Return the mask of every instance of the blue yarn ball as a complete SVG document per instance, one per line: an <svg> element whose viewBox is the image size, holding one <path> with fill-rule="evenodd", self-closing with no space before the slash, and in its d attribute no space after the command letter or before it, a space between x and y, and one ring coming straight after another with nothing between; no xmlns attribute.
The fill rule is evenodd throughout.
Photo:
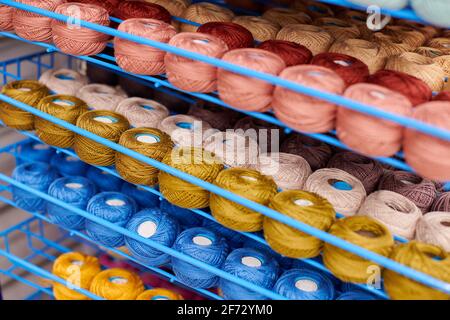
<svg viewBox="0 0 450 320"><path fill-rule="evenodd" d="M244 236L237 232L231 229L225 227L220 224L219 223L209 219L203 219L203 227L210 230L215 232L220 235L221 235L227 239L229 244L231 248L240 248L245 238Z"/></svg>
<svg viewBox="0 0 450 320"><path fill-rule="evenodd" d="M334 288L338 288L342 285L342 281L340 280L330 273L325 272L307 263L301 259L293 259L291 267L293 269L306 269L311 270L317 272L321 272L323 276L327 277L333 284ZM323 265L323 264L321 256L316 257L310 260L314 260Z"/></svg>
<svg viewBox="0 0 450 320"><path fill-rule="evenodd" d="M96 187L91 181L83 177L64 177L56 180L51 184L48 190L49 195L58 199L79 209L86 210L88 202L96 193ZM52 222L66 228L78 230L84 228L85 218L79 215L49 202L47 204L47 214Z"/></svg>
<svg viewBox="0 0 450 320"><path fill-rule="evenodd" d="M285 257L280 254L276 252L267 245L260 242L254 240L250 238L246 238L242 246L244 248L251 248L256 250L265 252L266 254L270 255L276 259L279 264L281 268L286 270L291 268L293 259L286 257Z"/></svg>
<svg viewBox="0 0 450 320"><path fill-rule="evenodd" d="M207 229L200 227L184 230L177 238L173 248L178 251L217 268L221 268L228 254L228 246L225 238ZM191 287L198 288L209 288L217 286L219 278L213 274L172 256L172 269L179 280L183 283Z"/></svg>
<svg viewBox="0 0 450 320"><path fill-rule="evenodd" d="M123 227L126 225L130 218L136 211L137 205L133 199L121 193L115 192L103 192L91 198L87 206L87 211L95 216L108 221L118 226ZM87 219L85 225L86 231L89 237L103 245L110 247L119 247L124 245L125 243L123 234L114 231L107 227Z"/></svg>
<svg viewBox="0 0 450 320"><path fill-rule="evenodd" d="M343 293L336 298L336 300L379 300L379 299L372 295L366 292L362 291L354 290L356 291L350 291Z"/></svg>
<svg viewBox="0 0 450 320"><path fill-rule="evenodd" d="M146 238L171 248L180 230L178 222L168 215L157 208L152 209L144 209L133 216L128 223L126 227L129 231L136 233ZM133 256L138 260L150 266L160 266L170 262L170 256L152 247L141 242L125 236L125 242L128 249Z"/></svg>
<svg viewBox="0 0 450 320"><path fill-rule="evenodd" d="M329 278L318 272L308 269L292 269L283 273L274 286L274 291L292 300L331 300L334 298L335 292L333 283L329 279Z"/></svg>
<svg viewBox="0 0 450 320"><path fill-rule="evenodd" d="M58 174L56 170L52 168L49 164L41 162L32 162L23 164L15 168L12 174L13 179L26 185L27 186L45 193L47 193L49 187L52 182L58 178ZM32 211L44 211L46 206L46 201L41 198L14 186L12 188L13 200L17 205L25 210Z"/></svg>
<svg viewBox="0 0 450 320"><path fill-rule="evenodd" d="M57 169L60 175L66 177L74 177L85 176L89 165L77 158L63 153L57 153L52 157L51 161L51 165L56 169Z"/></svg>
<svg viewBox="0 0 450 320"><path fill-rule="evenodd" d="M108 192L112 191L116 192L120 192L122 185L124 182L122 179L115 176L90 165L85 176L89 179L94 183L95 183L98 189L103 192Z"/></svg>
<svg viewBox="0 0 450 320"><path fill-rule="evenodd" d="M263 252L248 248L241 248L233 251L229 254L223 266L222 270L236 276L241 278L261 287L268 289L272 288L276 280L279 271L279 267L277 261L272 256L268 255ZM264 295L245 288L234 282L221 278L219 281L219 288L221 289L223 297L230 300L266 300L269 298Z"/></svg>
<svg viewBox="0 0 450 320"><path fill-rule="evenodd" d="M154 194L130 183L124 182L121 189L121 192L127 195L135 200L138 205L140 209L150 208L154 208L158 207L160 202L159 200L159 196Z"/></svg>
<svg viewBox="0 0 450 320"><path fill-rule="evenodd" d="M50 163L51 159L56 153L54 149L47 145L36 141L32 141L21 146L18 152L19 157L16 160L16 164L18 165L31 162L39 162Z"/></svg>
<svg viewBox="0 0 450 320"><path fill-rule="evenodd" d="M418 16L427 22L443 28L450 28L450 1L446 0L411 0L411 5L414 10Z"/></svg>
<svg viewBox="0 0 450 320"><path fill-rule="evenodd" d="M200 217L191 211L191 210L179 207L168 202L167 200L163 199L160 204L160 209L164 212L177 219L179 223L183 226L188 228L200 226L202 222Z"/></svg>

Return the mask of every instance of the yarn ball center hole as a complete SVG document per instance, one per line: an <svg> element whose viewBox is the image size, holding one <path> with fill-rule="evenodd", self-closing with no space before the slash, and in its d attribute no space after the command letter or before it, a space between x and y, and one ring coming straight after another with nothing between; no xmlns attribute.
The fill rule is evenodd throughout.
<svg viewBox="0 0 450 320"><path fill-rule="evenodd" d="M334 60L333 62L338 65L345 67L348 67L352 65L352 62L344 60Z"/></svg>
<svg viewBox="0 0 450 320"><path fill-rule="evenodd" d="M406 214L411 213L407 211L403 208L399 207L396 203L390 203L392 202L385 204L390 208L398 212Z"/></svg>
<svg viewBox="0 0 450 320"><path fill-rule="evenodd" d="M34 146L33 144L33 149L36 150L48 150L49 148L49 146L48 145L40 144L35 144Z"/></svg>
<svg viewBox="0 0 450 320"><path fill-rule="evenodd" d="M74 77L70 76L71 75L62 74L58 74L54 76L57 77L55 78L62 80L75 80Z"/></svg>
<svg viewBox="0 0 450 320"><path fill-rule="evenodd" d="M193 124L188 122L180 122L176 123L176 126L183 129L192 130L193 128Z"/></svg>
<svg viewBox="0 0 450 320"><path fill-rule="evenodd" d="M241 175L241 178L247 181L252 182L256 182L257 180L256 178L251 176L245 175Z"/></svg>
<svg viewBox="0 0 450 320"><path fill-rule="evenodd" d="M114 284L122 285L127 283L129 281L125 278L121 277L112 277L108 279L110 280L109 281Z"/></svg>
<svg viewBox="0 0 450 320"><path fill-rule="evenodd" d="M33 89L26 87L22 87L17 89L17 90L24 92L29 92Z"/></svg>
<svg viewBox="0 0 450 320"><path fill-rule="evenodd" d="M194 244L201 246L208 246L212 245L213 241L207 236L203 235L198 235L194 237L193 238L192 240Z"/></svg>
<svg viewBox="0 0 450 320"><path fill-rule="evenodd" d="M374 90L370 92L369 95L374 98L379 99L385 99L386 97L387 96L383 93L379 91Z"/></svg>
<svg viewBox="0 0 450 320"><path fill-rule="evenodd" d="M332 187L338 190L345 191L351 191L353 188L350 184L341 180L332 179L328 180L328 182Z"/></svg>
<svg viewBox="0 0 450 320"><path fill-rule="evenodd" d="M294 204L295 204L299 206L303 206L305 207L310 206L314 205L312 204L314 203L309 200L305 199L296 199L295 201L294 199Z"/></svg>
<svg viewBox="0 0 450 320"><path fill-rule="evenodd" d="M306 292L314 292L318 290L318 286L316 282L308 279L298 279L295 283L295 287L299 290Z"/></svg>
<svg viewBox="0 0 450 320"><path fill-rule="evenodd" d="M76 104L68 100L66 100L57 99L53 101L54 104L65 107L73 106Z"/></svg>
<svg viewBox="0 0 450 320"><path fill-rule="evenodd" d="M375 232L367 230L358 230L354 232L357 233L357 234L367 238L376 238L377 236L377 234Z"/></svg>
<svg viewBox="0 0 450 320"><path fill-rule="evenodd" d="M65 184L66 187L72 189L79 189L83 188L83 185L79 183L69 183Z"/></svg>
<svg viewBox="0 0 450 320"><path fill-rule="evenodd" d="M207 39L196 39L192 41L195 43L200 44L209 44L210 41Z"/></svg>
<svg viewBox="0 0 450 320"><path fill-rule="evenodd" d="M159 136L158 138L157 136L150 134L136 134L135 136L136 140L142 143L151 144L157 143L160 142Z"/></svg>
<svg viewBox="0 0 450 320"><path fill-rule="evenodd" d="M325 73L321 71L312 71L308 72L308 75L315 77L320 77L324 75ZM312 145L304 144L308 146L314 146Z"/></svg>
<svg viewBox="0 0 450 320"><path fill-rule="evenodd" d="M446 220L445 221L441 221L440 224L445 227L450 227L450 221Z"/></svg>
<svg viewBox="0 0 450 320"><path fill-rule="evenodd" d="M142 108L148 110L155 110L155 108L153 106L149 105L141 105Z"/></svg>
<svg viewBox="0 0 450 320"><path fill-rule="evenodd" d="M152 300L170 300L168 297L159 295L157 296L155 296L150 299Z"/></svg>
<svg viewBox="0 0 450 320"><path fill-rule="evenodd" d="M125 202L123 200L119 199L108 199L106 202L107 205L114 207L120 207L125 205Z"/></svg>
<svg viewBox="0 0 450 320"><path fill-rule="evenodd" d="M157 225L152 221L145 221L138 226L137 233L141 236L145 238L149 238L153 236L156 233L157 229Z"/></svg>
<svg viewBox="0 0 450 320"><path fill-rule="evenodd" d="M116 123L119 121L115 118L110 116L98 116L93 118L95 122L96 121L101 123L110 124Z"/></svg>
<svg viewBox="0 0 450 320"><path fill-rule="evenodd" d="M256 257L248 256L246 256L241 259L241 263L246 266L250 267L257 268L262 266L262 261Z"/></svg>
<svg viewBox="0 0 450 320"><path fill-rule="evenodd" d="M83 261L77 260L73 260L72 259L71 264L77 266L81 266L85 263Z"/></svg>

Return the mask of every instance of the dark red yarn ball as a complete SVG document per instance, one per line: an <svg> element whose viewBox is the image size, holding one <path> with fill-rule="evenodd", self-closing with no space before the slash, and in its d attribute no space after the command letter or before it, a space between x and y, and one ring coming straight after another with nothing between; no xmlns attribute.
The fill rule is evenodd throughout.
<svg viewBox="0 0 450 320"><path fill-rule="evenodd" d="M426 83L419 79L415 77L405 73L396 71L388 70L381 70L368 77L367 82L385 87L392 90L400 93L407 97L414 106L424 103L428 101L432 98L432 91Z"/></svg>
<svg viewBox="0 0 450 320"><path fill-rule="evenodd" d="M321 53L312 58L311 64L322 66L330 69L334 71L343 79L347 86L357 83L365 81L369 75L369 70L367 65L358 59L345 54L335 53Z"/></svg>
<svg viewBox="0 0 450 320"><path fill-rule="evenodd" d="M433 98L433 100L438 101L450 101L450 91L443 91L441 92Z"/></svg>
<svg viewBox="0 0 450 320"><path fill-rule="evenodd" d="M165 8L161 6L156 4L138 1L122 1L119 5L114 12L115 17L124 20L132 18L148 18L153 19L160 20L167 23L171 23L171 16L169 12Z"/></svg>
<svg viewBox="0 0 450 320"><path fill-rule="evenodd" d="M281 40L267 40L258 45L257 48L269 51L278 55L282 58L288 67L303 64L307 64L311 59L313 55L311 51L306 47L301 45L294 42Z"/></svg>
<svg viewBox="0 0 450 320"><path fill-rule="evenodd" d="M229 22L211 22L201 25L197 30L197 32L208 34L215 36L219 38L225 42L230 50L241 48L248 48L254 46L254 40L251 32L244 27L235 23Z"/></svg>
<svg viewBox="0 0 450 320"><path fill-rule="evenodd" d="M107 10L109 15L112 15L115 9L115 4L111 1L113 0L70 0L67 2L73 2L87 4L91 4L99 6Z"/></svg>

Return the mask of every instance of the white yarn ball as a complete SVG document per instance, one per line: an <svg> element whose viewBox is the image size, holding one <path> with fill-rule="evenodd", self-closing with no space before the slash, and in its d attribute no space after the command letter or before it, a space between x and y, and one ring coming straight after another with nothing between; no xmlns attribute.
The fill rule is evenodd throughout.
<svg viewBox="0 0 450 320"><path fill-rule="evenodd" d="M175 116L170 116L161 121L158 128L162 131L170 135L174 143L179 146L190 147L188 146L197 147L202 147L204 141L211 135L218 131L212 128L209 124L195 117L184 115L173 115Z"/></svg>
<svg viewBox="0 0 450 320"><path fill-rule="evenodd" d="M80 89L76 95L79 99L83 100L91 108L97 110L106 110L113 111L116 109L120 102L124 100L127 96L123 90L119 90L113 87L101 84L89 84L84 86Z"/></svg>
<svg viewBox="0 0 450 320"><path fill-rule="evenodd" d="M127 118L131 125L135 127L145 127L156 128L160 125L161 121L169 116L169 110L163 105L153 100L146 99L142 98L129 98L122 101L117 107L115 111L120 114Z"/></svg>
<svg viewBox="0 0 450 320"><path fill-rule="evenodd" d="M416 240L427 243L436 245L442 247L445 251L450 252L450 212L429 212L422 217L419 221L417 225L416 232Z"/></svg>
<svg viewBox="0 0 450 320"><path fill-rule="evenodd" d="M84 86L88 84L88 78L85 76L73 70L67 69L62 69L56 70L50 69L43 73L39 79L39 81L46 86L52 91L56 94L70 95L75 96L80 89Z"/></svg>

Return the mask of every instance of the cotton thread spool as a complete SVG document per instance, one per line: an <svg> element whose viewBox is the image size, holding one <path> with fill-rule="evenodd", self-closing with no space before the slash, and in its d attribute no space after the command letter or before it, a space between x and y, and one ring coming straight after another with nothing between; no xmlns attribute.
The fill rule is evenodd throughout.
<svg viewBox="0 0 450 320"><path fill-rule="evenodd" d="M52 41L52 29L51 25L53 20L52 18L14 8L12 20L15 33L19 36L30 41L44 42L49 43ZM57 7L65 2L64 0L20 0L20 3L36 7L50 11L55 11Z"/></svg>
<svg viewBox="0 0 450 320"><path fill-rule="evenodd" d="M418 16L424 20L434 25L445 28L450 28L450 24L448 18L450 11L450 6L448 2L444 0L436 0L432 1L420 0L411 0L410 2L412 7Z"/></svg>
<svg viewBox="0 0 450 320"><path fill-rule="evenodd" d="M381 190L373 193L368 196L359 209L357 214L371 217L381 222L394 234L410 240L414 238L417 223L422 216L421 210L410 200L400 194L391 191Z"/></svg>
<svg viewBox="0 0 450 320"><path fill-rule="evenodd" d="M160 203L159 207L161 211L167 214L178 221L181 226L189 228L200 226L202 224L202 220L197 214L193 214L191 210L182 208L172 204L163 198Z"/></svg>
<svg viewBox="0 0 450 320"><path fill-rule="evenodd" d="M165 72L164 59L166 52L147 45L141 44L121 38L115 37L114 42L116 62L119 66L126 71L133 73L145 75L157 75ZM154 19L140 19L136 18L125 20L119 25L118 30L125 32L144 38L164 43L168 43L171 38L176 35L176 28L165 22Z"/></svg>
<svg viewBox="0 0 450 320"><path fill-rule="evenodd" d="M445 282L450 282L450 255L443 249L437 246L412 241L410 242L396 246L390 256L391 259L413 269L427 274L432 277ZM385 289L390 298L397 300L449 300L449 295L440 291L424 285L409 278L403 276L388 269L383 272Z"/></svg>
<svg viewBox="0 0 450 320"><path fill-rule="evenodd" d="M128 149L132 150L157 161L161 161L167 153L172 150L173 144L169 136L160 130L151 128L135 128L126 131L120 136L119 144ZM156 184L159 170L152 166L146 164L127 155L117 152L115 162L118 173L127 181L136 184L152 186Z"/></svg>
<svg viewBox="0 0 450 320"><path fill-rule="evenodd" d="M222 237L207 229L199 227L186 230L179 234L173 246L175 250L209 265L220 269L228 256L228 246L226 240ZM172 258L172 269L179 280L190 287L201 288L209 288L217 286L220 278L214 274L205 271L193 265L173 257Z"/></svg>
<svg viewBox="0 0 450 320"><path fill-rule="evenodd" d="M276 194L277 190L276 184L271 177L265 176L255 170L240 168L232 168L221 171L213 183L224 189L262 205L268 205L272 197ZM224 226L234 230L249 232L261 231L263 225L263 220L264 216L260 213L247 208L230 200L226 199L215 194L211 194L210 201L210 207L212 215Z"/></svg>
<svg viewBox="0 0 450 320"><path fill-rule="evenodd" d="M52 167L56 169L61 176L66 177L71 177L84 176L89 166L77 158L63 153L58 153L53 155L50 162Z"/></svg>
<svg viewBox="0 0 450 320"><path fill-rule="evenodd" d="M3 31L14 31L13 18L13 16L14 8L6 5L1 4L0 7L0 17L1 15L0 22L0 30Z"/></svg>
<svg viewBox="0 0 450 320"><path fill-rule="evenodd" d="M219 172L223 170L223 166L213 154L200 148L184 147L186 148L174 148L171 153L167 153L162 162L179 170L194 176L207 182L212 183L216 178ZM206 208L209 204L209 200L210 192L200 187L170 175L166 172L160 171L159 176L159 180L160 190L164 197L171 203L183 208Z"/></svg>
<svg viewBox="0 0 450 320"><path fill-rule="evenodd" d="M342 142L352 149L368 156L391 156L400 150L404 131L402 126L398 124L384 120L380 120L365 114L345 108L339 108L337 112L336 125L337 135ZM385 111L402 116L410 116L412 112L412 106L410 101L403 95L378 85L362 83L359 83L348 87L344 93L344 97L366 104L370 105L379 110Z"/></svg>
<svg viewBox="0 0 450 320"><path fill-rule="evenodd" d="M71 124L75 124L80 115L88 111L88 107L84 101L72 96L64 95L52 95L42 99L37 106L37 109L48 114ZM64 128L40 117L35 117L35 124L36 134L44 143L61 148L69 148L73 146L75 134L73 131Z"/></svg>
<svg viewBox="0 0 450 320"><path fill-rule="evenodd" d="M227 22L232 20L235 14L230 10L226 8L211 3L205 2L201 2L193 4L186 8L181 16L181 18L197 23L201 25L210 22ZM197 31L198 27L190 24L183 23L181 26L181 32L193 32Z"/></svg>
<svg viewBox="0 0 450 320"><path fill-rule="evenodd" d="M96 185L99 192L108 192L113 191L117 192L121 190L123 184L123 180L118 177L100 169L96 167L89 166L86 173L86 177Z"/></svg>
<svg viewBox="0 0 450 320"><path fill-rule="evenodd" d="M414 52L427 57L432 58L438 57L444 55L444 52L438 49L430 47L426 47L422 46L415 49Z"/></svg>
<svg viewBox="0 0 450 320"><path fill-rule="evenodd" d="M43 84L49 88L53 92L57 94L68 95L75 96L82 87L88 84L88 78L81 74L76 71L68 69L59 69L57 70L49 69L40 76L39 82Z"/></svg>
<svg viewBox="0 0 450 320"><path fill-rule="evenodd" d="M83 177L67 177L63 178L56 179L49 187L48 190L48 195L82 210L86 209L88 201L96 194L96 187L91 181ZM79 215L66 210L49 202L47 204L47 214L52 222L66 228L73 229L80 229L84 228L85 218Z"/></svg>
<svg viewBox="0 0 450 320"><path fill-rule="evenodd" d="M379 32L374 32L371 36L369 40L378 44L379 43L381 56L388 58L389 57L398 55L407 52L411 50L410 46L401 39Z"/></svg>
<svg viewBox="0 0 450 320"><path fill-rule="evenodd" d="M119 141L120 137L130 126L128 120L120 114L104 110L97 110L87 112L80 116L77 121L77 126L92 133L116 143ZM80 135L75 135L74 149L81 160L92 165L107 166L114 164L115 158L115 152L114 150L92 140Z"/></svg>
<svg viewBox="0 0 450 320"><path fill-rule="evenodd" d="M447 78L450 78L450 55L442 55L444 56L437 57L432 60L439 65L445 73ZM444 90L450 90L450 83L447 79L447 81L444 85L443 91Z"/></svg>
<svg viewBox="0 0 450 320"><path fill-rule="evenodd" d="M134 18L143 18L154 19L162 21L168 24L172 23L171 22L171 15L167 9L160 5L143 1L121 1L114 12L115 17L122 20L126 20Z"/></svg>
<svg viewBox="0 0 450 320"><path fill-rule="evenodd" d="M335 212L331 203L324 198L316 194L304 191L294 190L280 192L270 200L270 208L284 215L323 231L327 231L331 226L335 219ZM264 237L273 250L284 256L292 258L311 258L316 256L320 253L323 243L320 239L316 238L284 224L276 220L264 217Z"/></svg>
<svg viewBox="0 0 450 320"><path fill-rule="evenodd" d="M306 132L327 132L335 128L335 122L337 106L335 104L293 91L280 86L276 86L273 96L273 101L272 106L277 117L292 128ZM328 92L334 94L341 94L344 92L346 85L342 78L334 71L325 67L310 65L303 65L286 68L281 72L280 78L298 83L299 84Z"/></svg>
<svg viewBox="0 0 450 320"><path fill-rule="evenodd" d="M125 227L131 216L135 214L136 210L136 204L134 200L124 194L117 192L102 192L91 198L88 203L86 211L99 218L114 224L119 227ZM107 247L120 247L125 244L124 235L112 230L107 227L91 221L92 220L86 220L85 226L87 234L91 239Z"/></svg>
<svg viewBox="0 0 450 320"><path fill-rule="evenodd" d="M176 220L175 220L168 215L157 208L145 209L135 214L129 221L126 226L127 230L142 237L153 241L161 245L168 247L172 247L180 231L180 228ZM141 262L151 266L159 266L167 264L170 260L170 256L148 245L129 237L125 237L125 242L126 246L132 255Z"/></svg>
<svg viewBox="0 0 450 320"><path fill-rule="evenodd" d="M417 224L416 235L416 239L421 242L435 245L443 248L446 252L450 252L450 212L430 212L425 215L421 218Z"/></svg>
<svg viewBox="0 0 450 320"><path fill-rule="evenodd" d="M199 119L209 124L213 128L217 129L221 131L225 131L233 127L240 117L240 114L233 110L226 108L220 106L212 103L208 103L203 101L199 101L191 105L187 113L189 115Z"/></svg>
<svg viewBox="0 0 450 320"><path fill-rule="evenodd" d="M351 243L385 257L389 256L394 245L394 240L389 230L384 225L369 217L363 216L355 216L337 220L330 228L329 233ZM339 279L347 282L362 283L366 283L372 273L368 273L369 269L377 265L373 262L360 257L343 249L325 243L323 251L323 261L325 266Z"/></svg>
<svg viewBox="0 0 450 320"><path fill-rule="evenodd" d="M408 98L413 106L421 104L431 100L432 92L429 86L424 82L418 78L410 75L403 72L390 70L381 70L370 76L367 80L368 83L379 85L402 94Z"/></svg>
<svg viewBox="0 0 450 320"><path fill-rule="evenodd" d="M267 289L271 289L275 283L278 274L279 268L277 261L271 256L257 250L248 248L241 248L233 251L229 254L222 268L222 270L231 274L237 276L254 284ZM234 300L250 299L251 300L264 300L268 299L266 296L242 287L238 284L221 278L219 281L219 288L222 294L225 299Z"/></svg>
<svg viewBox="0 0 450 320"><path fill-rule="evenodd" d="M97 274L92 281L90 288L90 292L107 300L135 300L145 289L141 280L135 272L124 269L116 268L105 270Z"/></svg>
<svg viewBox="0 0 450 320"><path fill-rule="evenodd" d="M406 161L421 175L430 179L440 181L446 181L450 179L450 171L449 162L445 160L450 154L450 142L410 129L406 129L403 143L405 156ZM446 130L450 129L450 101L432 101L416 107L413 113L413 119L424 122L430 125Z"/></svg>
<svg viewBox="0 0 450 320"><path fill-rule="evenodd" d="M441 91L444 85L445 72L443 71L441 67L430 58L422 56L416 53L408 52L399 55L391 57L387 60L385 68L389 70L400 71L409 74L418 78L425 82L433 91Z"/></svg>
<svg viewBox="0 0 450 320"><path fill-rule="evenodd" d="M152 288L154 289L147 290L141 293L136 299L137 300L184 300L182 295L170 290L162 288Z"/></svg>
<svg viewBox="0 0 450 320"><path fill-rule="evenodd" d="M302 190L307 179L311 175L312 171L310 165L303 157L293 154L284 153L280 152L281 153L270 153L262 154L259 156L257 168L262 174L270 176L273 178L279 188L283 190Z"/></svg>
<svg viewBox="0 0 450 320"><path fill-rule="evenodd" d="M398 20L396 25L406 26L412 28L421 32L425 37L427 41L435 37L439 34L439 29L431 25L419 23L420 22L415 22L407 20Z"/></svg>
<svg viewBox="0 0 450 320"><path fill-rule="evenodd" d="M238 24L231 22L209 22L202 25L197 29L197 32L212 35L217 37L224 41L227 45L229 50L253 47L254 43L253 36L249 30Z"/></svg>
<svg viewBox="0 0 450 320"><path fill-rule="evenodd" d="M293 24L308 24L312 23L311 17L307 14L303 12L299 12L299 11L287 8L272 8L266 11L265 11L261 18L263 18L279 25L282 27Z"/></svg>
<svg viewBox="0 0 450 320"><path fill-rule="evenodd" d="M241 134L247 134L258 142L260 152L264 153L273 151L278 151L279 142L283 140L284 136L284 132L282 128L274 124L265 121L260 119L255 118L251 116L247 116L237 121L234 127L234 132Z"/></svg>
<svg viewBox="0 0 450 320"><path fill-rule="evenodd" d="M434 38L430 40L429 41L427 44L428 46L441 51L443 54L448 55L450 54L450 39L449 39L445 37L437 37L439 38Z"/></svg>
<svg viewBox="0 0 450 320"><path fill-rule="evenodd" d="M102 0L69 0L65 2L76 3L81 3L95 5L102 7L107 10L109 15L113 15L115 9L116 3L114 3L114 0Z"/></svg>
<svg viewBox="0 0 450 320"><path fill-rule="evenodd" d="M361 39L356 39L351 38L333 42L335 43L330 47L329 52L334 53L344 54L355 58L366 64L369 69L370 74L372 74L383 68L385 64L385 59L382 55L380 46L376 43L368 41Z"/></svg>
<svg viewBox="0 0 450 320"><path fill-rule="evenodd" d="M36 141L31 141L25 144L20 145L17 151L19 156L16 159L16 166L27 162L39 162L50 163L55 154L55 150L49 146L45 144L40 143Z"/></svg>
<svg viewBox="0 0 450 320"><path fill-rule="evenodd" d="M314 24L319 26L325 30L332 34L336 41L339 41L347 39L360 38L360 32L357 26L353 24L343 20L337 18L329 17L322 17L324 18L319 18L314 21Z"/></svg>
<svg viewBox="0 0 450 320"><path fill-rule="evenodd" d="M94 55L100 53L105 49L110 36L106 34L90 29L82 27L74 29L72 24L68 24L64 21L52 20L52 26L53 42L61 51L67 54L84 56ZM78 4L66 3L58 6L55 11L57 13L86 21L108 27L110 23L108 11L102 7L90 4L76 3Z"/></svg>
<svg viewBox="0 0 450 320"><path fill-rule="evenodd" d="M259 148L257 141L251 137L235 132L232 131L228 132L218 132L208 137L203 144L204 149L213 153L226 165L230 167L246 167L250 168L256 166L258 162Z"/></svg>
<svg viewBox="0 0 450 320"><path fill-rule="evenodd" d="M159 207L160 203L159 196L148 191L139 186L134 185L129 183L123 183L121 190L122 193L135 200L136 204L138 205L139 209L152 208Z"/></svg>
<svg viewBox="0 0 450 320"><path fill-rule="evenodd" d="M223 69L219 69L217 75L217 85L220 98L226 103L240 110L253 111L267 111L272 100L272 95L274 88L273 84L231 72ZM285 68L285 63L278 55L261 49L238 49L227 52L221 60L231 63L246 67L253 70L270 74L276 76Z"/></svg>
<svg viewBox="0 0 450 320"><path fill-rule="evenodd" d="M342 170L334 168L325 168L316 171L307 179L304 190L315 193L327 199L333 206L336 211L337 212L346 216L351 216L355 214L366 197L366 192L364 186L360 180L348 173Z"/></svg>
<svg viewBox="0 0 450 320"><path fill-rule="evenodd" d="M29 162L18 166L13 170L12 177L15 180L27 186L42 192L46 193L51 183L59 177L56 171L46 163L40 162ZM46 201L39 197L25 191L17 187L12 186L12 193L14 202L22 209L34 212L37 211L44 211L46 206Z"/></svg>
<svg viewBox="0 0 450 320"><path fill-rule="evenodd" d="M294 42L281 40L267 40L257 46L257 48L269 51L278 55L282 58L285 63L287 67L296 65L305 64L309 63L312 57L312 52L307 48L301 45Z"/></svg>
<svg viewBox="0 0 450 320"><path fill-rule="evenodd" d="M333 36L323 28L316 26L305 24L294 24L292 25L288 25L282 28L278 33L276 39L281 40L291 41L299 44L304 46L310 50L315 55L328 51L334 40Z"/></svg>
<svg viewBox="0 0 450 320"><path fill-rule="evenodd" d="M361 181L367 193L368 194L372 193L377 188L379 180L383 174L383 169L381 165L376 161L372 159L358 154L353 152L341 152L334 155L330 160L327 165L328 168L335 168L340 169L347 172L355 177Z"/></svg>
<svg viewBox="0 0 450 320"><path fill-rule="evenodd" d="M419 31L407 26L392 25L388 25L382 32L400 39L410 46L411 49L414 49L418 47L423 45L426 41L425 35Z"/></svg>
<svg viewBox="0 0 450 320"><path fill-rule="evenodd" d="M13 99L36 108L40 100L49 94L49 91L47 87L36 81L29 80L12 81L1 88L1 93ZM0 104L0 120L7 126L19 130L34 130L34 115L19 108L13 106L2 101Z"/></svg>
<svg viewBox="0 0 450 320"><path fill-rule="evenodd" d="M436 197L437 190L436 189L436 185L431 181L425 178L422 178L412 173L401 171L386 171L380 180L379 185L379 190L389 190L401 194L409 199L424 213L428 212Z"/></svg>
<svg viewBox="0 0 450 320"><path fill-rule="evenodd" d="M105 110L114 111L120 103L127 97L125 93L120 90L117 90L116 88L105 85L99 84L88 84L79 89L79 91L75 94L78 98L86 102L89 107L95 110Z"/></svg>
<svg viewBox="0 0 450 320"><path fill-rule="evenodd" d="M435 200L430 210L431 211L437 211L450 212L450 191L448 192L444 192L439 195Z"/></svg>
<svg viewBox="0 0 450 320"><path fill-rule="evenodd" d="M169 135L174 143L179 146L190 147L188 146L202 147L204 140L208 138L212 133L211 126L206 122L194 117L185 115L173 115L175 116L170 116L161 121L158 127L159 129Z"/></svg>
<svg viewBox="0 0 450 320"><path fill-rule="evenodd" d="M349 9L337 15L338 17L347 21L355 25L359 29L360 33L360 38L363 39L370 39L371 35L372 35L373 31L368 28L367 25L367 17L368 17L367 13L356 10L353 10Z"/></svg>
<svg viewBox="0 0 450 320"><path fill-rule="evenodd" d="M131 125L135 127L145 127L156 128L160 124L162 120L169 116L169 110L165 106L161 104L156 101L147 99L139 98L129 98L121 101L115 110L115 112L120 114L127 118Z"/></svg>
<svg viewBox="0 0 450 320"><path fill-rule="evenodd" d="M71 285L73 287L89 290L91 284L94 277L101 272L101 267L97 257L90 256L77 252L68 252L57 257L53 264L52 271L54 275L67 281L67 285ZM53 285L53 293L56 300L91 300L88 297L62 284L55 282Z"/></svg>
<svg viewBox="0 0 450 320"><path fill-rule="evenodd" d="M231 21L242 26L251 32L254 39L259 42L275 39L277 34L280 29L279 24L266 19L261 17L251 16L237 16Z"/></svg>
<svg viewBox="0 0 450 320"><path fill-rule="evenodd" d="M328 68L336 72L345 82L347 86L357 83L365 81L369 74L369 70L367 65L363 62L358 59L351 56L345 54L335 53L322 53L317 55L311 60L311 64L320 66Z"/></svg>
<svg viewBox="0 0 450 320"><path fill-rule="evenodd" d="M206 93L215 91L217 87L217 67L208 64L183 57L173 54L167 53L164 60L166 67L167 78L173 85L183 90L194 92L202 92ZM228 49L226 43L222 40L214 36L200 33L180 33L169 40L169 45L206 55L211 57L220 59Z"/></svg>
<svg viewBox="0 0 450 320"><path fill-rule="evenodd" d="M283 296L291 300L333 300L334 294L335 294L333 284L327 277L318 272L312 270L292 269L291 270L284 272L274 285L274 291Z"/></svg>

